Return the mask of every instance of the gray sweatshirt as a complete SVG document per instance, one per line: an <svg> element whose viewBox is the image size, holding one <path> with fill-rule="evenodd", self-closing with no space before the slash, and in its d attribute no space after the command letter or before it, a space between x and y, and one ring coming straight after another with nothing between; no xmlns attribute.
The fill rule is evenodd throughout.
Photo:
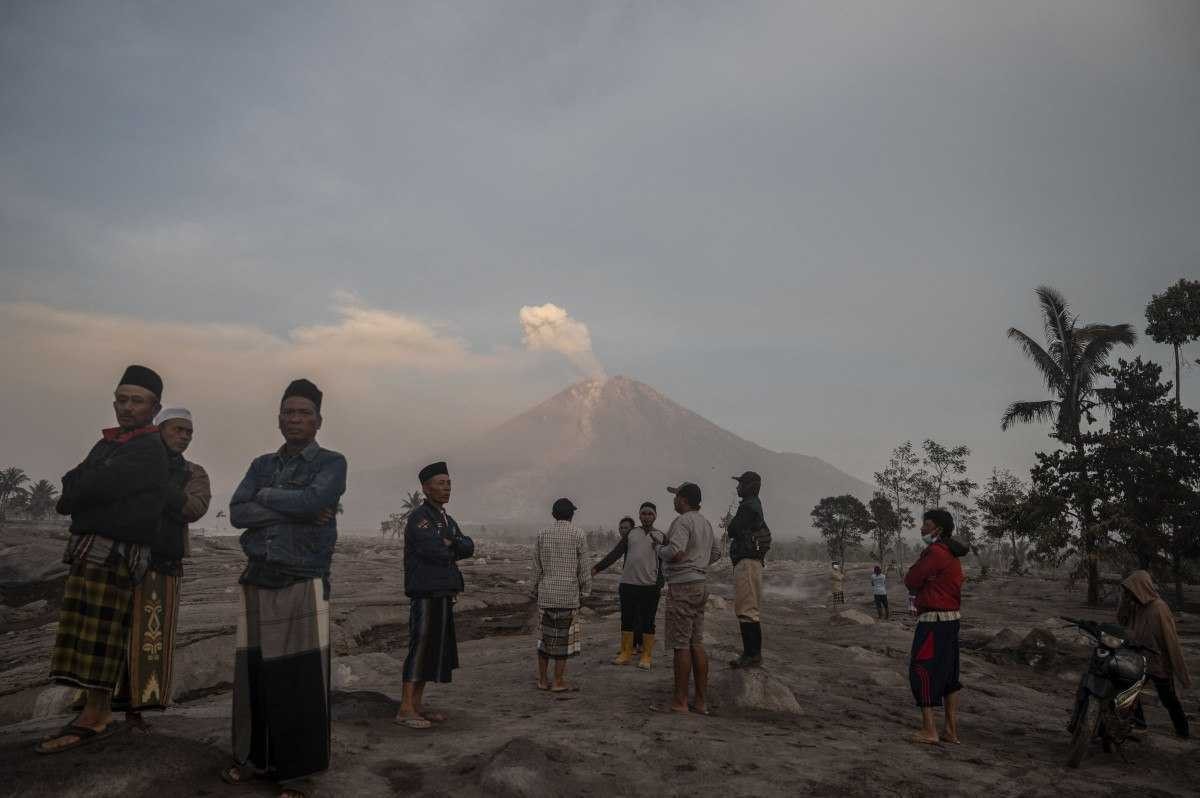
<svg viewBox="0 0 1200 798"><path fill-rule="evenodd" d="M679 584L706 579L708 566L720 559L721 555L719 543L710 523L699 511L693 510L677 516L672 522L666 535L666 543L658 549L658 555L664 565L664 574L669 584ZM677 562L671 562L681 551L685 556Z"/></svg>

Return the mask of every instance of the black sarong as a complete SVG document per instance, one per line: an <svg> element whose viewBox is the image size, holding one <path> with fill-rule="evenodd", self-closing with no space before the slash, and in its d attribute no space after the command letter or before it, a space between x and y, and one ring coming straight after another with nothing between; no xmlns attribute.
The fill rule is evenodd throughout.
<svg viewBox="0 0 1200 798"><path fill-rule="evenodd" d="M404 662L403 682L431 682L448 683L452 681L452 671L459 666L453 612L453 599L449 597L412 598L410 604L408 653Z"/></svg>

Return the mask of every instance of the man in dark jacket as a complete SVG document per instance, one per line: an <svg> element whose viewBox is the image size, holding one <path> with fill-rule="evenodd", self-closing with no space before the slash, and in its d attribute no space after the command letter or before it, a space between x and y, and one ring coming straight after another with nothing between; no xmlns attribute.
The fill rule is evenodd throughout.
<svg viewBox="0 0 1200 798"><path fill-rule="evenodd" d="M453 611L454 597L464 589L464 582L457 561L474 555L474 542L462 533L457 523L444 509L451 496L451 482L446 462L437 462L423 468L418 475L426 500L408 516L405 533L405 593L410 598L409 645L403 669L403 697L395 722L412 729L427 729L435 722L444 722L446 716L423 707L423 693L426 682L449 683L458 660Z"/></svg>
<svg viewBox="0 0 1200 798"><path fill-rule="evenodd" d="M118 426L104 431L83 462L64 476L57 511L72 518L70 538L64 560L71 566L65 587L49 674L56 682L84 689L87 697L80 715L53 737L38 744L39 753L57 753L109 736L117 726L112 720L111 701L124 663L129 635L134 589L146 574L153 548L160 544L159 535L166 497L167 453L152 420L160 408L163 381L153 370L136 365L127 368L115 391L113 404Z"/></svg>
<svg viewBox="0 0 1200 798"><path fill-rule="evenodd" d="M134 592L128 650L119 685L113 701L114 710L126 710L126 721L134 728L147 728L141 714L142 710L165 710L171 698L175 633L177 626L183 558L189 553L188 524L199 520L206 512L212 497L207 472L198 464L185 460L183 455L191 443L194 430L191 413L186 408L172 407L161 411L154 421L168 453L168 474L165 505L158 542L152 547L149 568Z"/></svg>
<svg viewBox="0 0 1200 798"><path fill-rule="evenodd" d="M764 544L769 538L759 494L761 489L761 476L755 472L748 471L737 477L737 494L741 500L735 515L728 523L729 555L734 567L735 600L734 609L740 628L743 644L743 654L729 663L732 668L754 667L762 664L762 636L760 619L761 583L766 551Z"/></svg>
<svg viewBox="0 0 1200 798"><path fill-rule="evenodd" d="M924 513L921 534L926 548L905 576L905 585L913 595L918 614L910 660L910 682L914 697L922 713L922 728L911 737L914 742L933 744L941 742L958 744L957 715L960 684L959 632L963 571L959 560L970 548L953 538L954 520L948 511L938 508ZM945 704L945 723L940 738L934 722L933 708L941 705Z"/></svg>
<svg viewBox="0 0 1200 798"><path fill-rule="evenodd" d="M322 424L323 393L310 381L299 378L288 385L281 399L278 421L285 445L254 460L231 498L229 520L233 527L245 529L240 541L249 562L240 577L242 606L239 616L234 678L232 740L236 764L220 773L227 783L237 784L263 776L282 784L328 768L331 753L329 611L329 573L337 536L336 511L346 488L347 461L342 454L321 447L315 439ZM284 788L284 795L300 791Z"/></svg>

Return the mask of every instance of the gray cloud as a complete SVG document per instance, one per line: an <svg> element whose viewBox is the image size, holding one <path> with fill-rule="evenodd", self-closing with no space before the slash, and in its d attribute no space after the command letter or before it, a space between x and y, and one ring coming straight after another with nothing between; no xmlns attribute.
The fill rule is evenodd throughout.
<svg viewBox="0 0 1200 798"><path fill-rule="evenodd" d="M1042 281L1061 287L1086 320L1140 322L1148 296L1197 268L1200 207L1199 7L1189 2L1144 4L1077 0L1053 4L656 3L356 4L353 13L324 4L174 6L15 4L0 13L0 295L66 312L242 329L286 343L297 328L344 330L350 322L331 294L350 291L363 306L445 327L437 340L479 359L522 349L513 309L547 296L587 323L594 352L612 373L629 373L747 437L776 448L809 452L866 477L898 439L943 436L973 445L981 475L994 463L1022 467L1045 431L999 432L998 416L1008 400L1041 395L1037 376L1002 336L1007 325L1039 329L1031 289ZM489 395L440 375L419 391L399 377L373 386L395 403L427 412L425 401L488 402L472 419L497 419L574 377L574 368L541 360L488 373ZM38 430L55 423L37 403L9 406L14 428ZM24 380L72 361L60 350L44 349ZM5 452L32 446L21 432L5 429ZM364 442L363 460L385 458Z"/></svg>

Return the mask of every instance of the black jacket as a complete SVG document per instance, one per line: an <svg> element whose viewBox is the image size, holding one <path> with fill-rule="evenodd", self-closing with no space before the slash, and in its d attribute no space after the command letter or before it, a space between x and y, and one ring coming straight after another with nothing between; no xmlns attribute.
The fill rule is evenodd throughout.
<svg viewBox="0 0 1200 798"><path fill-rule="evenodd" d="M454 519L426 501L408 516L405 532L405 594L410 597L430 597L451 595L464 590L464 581L456 560L470 558L474 553L474 542L462 533ZM445 540L451 540L453 545L447 546Z"/></svg>
<svg viewBox="0 0 1200 798"><path fill-rule="evenodd" d="M766 524L761 503L757 496L751 496L742 499L735 514L726 527L729 538L729 554L731 562L735 564L742 559L763 559L766 552L760 552L755 543L753 533L765 527Z"/></svg>
<svg viewBox="0 0 1200 798"><path fill-rule="evenodd" d="M56 507L58 514L72 516L70 531L74 534L95 534L117 541L148 545L154 550L162 545L161 529L167 494L167 452L157 430L138 430L131 438L109 430L93 447L81 464L63 476L62 491Z"/></svg>
<svg viewBox="0 0 1200 798"><path fill-rule="evenodd" d="M151 564L159 571L165 573L173 573L177 571L179 561L183 558L185 551L185 541L187 533L187 524L183 517L183 511L187 498L185 489L189 476L187 463L183 456L167 452L168 467L167 480L164 492L164 508L158 541L152 548L152 557Z"/></svg>

